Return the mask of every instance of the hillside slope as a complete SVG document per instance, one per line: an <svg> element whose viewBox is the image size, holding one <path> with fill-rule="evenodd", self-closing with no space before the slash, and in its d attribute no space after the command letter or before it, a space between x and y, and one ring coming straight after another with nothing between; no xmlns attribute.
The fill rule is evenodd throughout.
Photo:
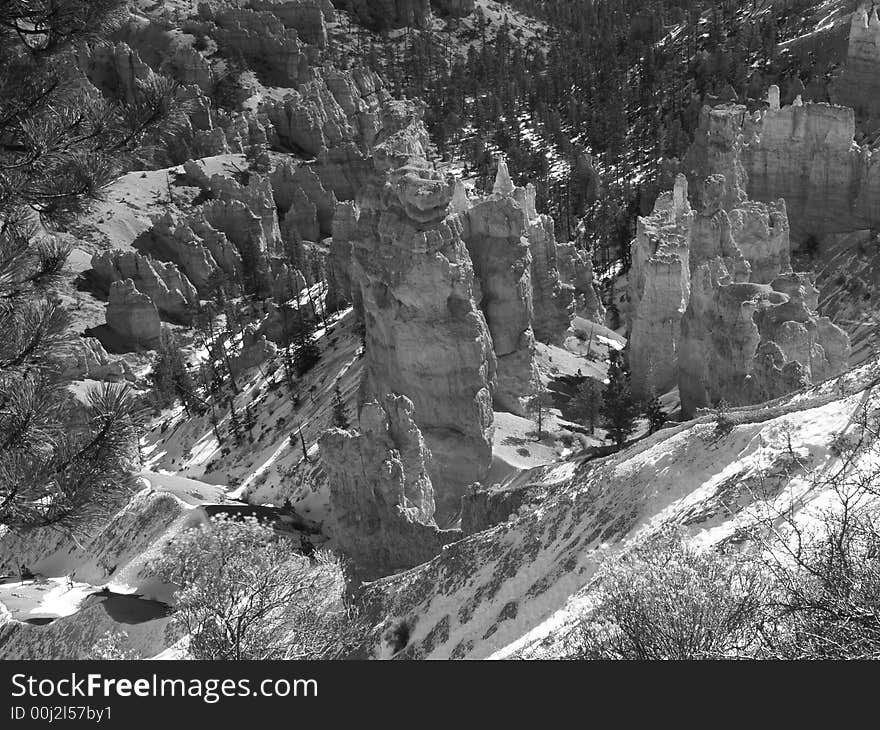
<svg viewBox="0 0 880 730"><path fill-rule="evenodd" d="M880 404L876 387L880 373L880 360L874 359L843 377L768 404L731 410L732 429L719 431L714 416L707 415L660 431L618 454L593 461L578 458L517 476L547 491L539 508L512 516L508 522L449 546L430 563L369 585L365 598L376 627L366 651L386 659L394 654L388 639L394 628L406 623L410 641L396 656L400 658L502 658L514 655L549 658L564 653L566 635L590 601L591 580L603 562L668 525L681 525L694 540L711 545L735 539L772 505L792 505L800 519L807 519L814 505L829 502L827 488L817 489L807 474L832 469L839 460L833 447L840 435L858 432L860 413L874 413Z"/></svg>

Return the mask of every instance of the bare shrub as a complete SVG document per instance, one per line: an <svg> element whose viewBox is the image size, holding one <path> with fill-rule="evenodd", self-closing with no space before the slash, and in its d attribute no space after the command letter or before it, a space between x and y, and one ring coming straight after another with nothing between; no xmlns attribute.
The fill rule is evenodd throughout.
<svg viewBox="0 0 880 730"><path fill-rule="evenodd" d="M771 606L775 622L774 630L765 636L764 653L767 657L785 659L880 659L880 534L877 530L878 510L871 509L847 513L828 511L803 545L769 559L777 584L776 597Z"/></svg>
<svg viewBox="0 0 880 730"><path fill-rule="evenodd" d="M756 522L736 539L752 546L739 551L699 550L686 544L682 536L670 531L604 566L597 579L597 602L574 633L569 654L574 659L686 659L709 658L818 659L880 659L880 474L875 466L880 455L878 413L864 407L844 432L831 439L833 462L806 475L806 486L786 500L776 499L774 491L752 494ZM805 508L806 494L822 498L823 508ZM788 454L795 455L788 433Z"/></svg>
<svg viewBox="0 0 880 730"><path fill-rule="evenodd" d="M189 652L195 659L304 659L333 658L344 651L347 640L354 634L355 619L342 603L343 575L339 560L327 551L317 551L310 559L295 553L293 544L254 520L235 521L220 518L205 526L187 531L173 542L154 566L159 578L178 586L171 630L184 631L189 637Z"/></svg>
<svg viewBox="0 0 880 730"><path fill-rule="evenodd" d="M136 651L128 648L127 643L129 638L127 632L114 629L108 629L105 633L101 635L92 647L89 656L90 659L97 660L135 660L141 658Z"/></svg>
<svg viewBox="0 0 880 730"><path fill-rule="evenodd" d="M831 452L839 458L830 469L814 471L809 480L809 493L826 495L825 507L813 511L812 519L797 519L798 502L794 500L783 506L767 506L751 536L761 548L765 567L773 576L775 587L771 611L775 622L773 631L766 634L764 644L765 655L776 658L805 659L853 659L880 658L880 532L877 527L880 515L877 498L880 493L880 475L875 466L879 452L877 413L863 407L847 430L832 439Z"/></svg>
<svg viewBox="0 0 880 730"><path fill-rule="evenodd" d="M668 659L732 658L748 656L759 640L759 626L767 588L763 572L750 555L722 554L689 546L677 532L666 532L630 553L607 564L601 573L598 603L583 621L575 635L570 658L655 660Z"/></svg>

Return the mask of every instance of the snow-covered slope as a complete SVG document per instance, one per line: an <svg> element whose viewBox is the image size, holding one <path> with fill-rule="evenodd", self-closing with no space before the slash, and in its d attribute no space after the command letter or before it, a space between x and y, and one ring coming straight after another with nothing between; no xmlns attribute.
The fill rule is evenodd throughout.
<svg viewBox="0 0 880 730"><path fill-rule="evenodd" d="M204 504L224 503L223 489L186 480L147 472L142 476L143 488L104 525L85 535L70 535L49 529L39 529L20 536L0 531L0 569L10 577L0 583L0 658L88 658L97 640L107 631L125 632L127 648L142 656L150 656L165 648L163 632L166 622L166 604L174 588L156 582L151 576L150 563L177 532L207 520ZM20 568L24 567L35 576L21 579Z"/></svg>
<svg viewBox="0 0 880 730"><path fill-rule="evenodd" d="M366 586L366 617L373 623L364 647L373 657L391 657L387 631L405 622L410 640L398 657L492 658L559 655L569 629L589 603L592 580L602 562L670 523L684 526L694 538L711 544L736 538L765 498L795 501L803 512L826 496L804 477L808 471L830 467L838 457L831 446L839 433L855 428L857 413L878 406L873 389L880 374L879 361L870 358L849 375L772 403L730 411L732 429L719 429L713 415L670 426L613 456L598 459L585 454L602 440L588 437L551 405L538 434L534 420L506 413L495 414L494 464L487 485L528 489L542 501L537 508L524 508L504 522L452 545L428 563ZM219 509L268 509L283 525L315 543L325 540L320 529L329 509L326 479L318 457L317 437L331 424L332 398L337 386L354 421L361 377L361 342L351 309L335 314L315 334L321 360L290 387L280 354L238 374L238 392L229 395L235 412L256 414L247 434L233 436L228 399L217 404L218 421L176 407L155 418L143 442L142 486L106 523L81 536L40 529L22 536L0 531L0 615L0 657L85 658L107 630L125 630L127 647L144 657L170 656L166 609L172 590L151 577L150 563L177 532L201 523ZM106 198L76 228L67 272L71 282L90 267L91 254L111 248L129 250L157 214L188 215L203 192L177 168L130 172L108 187ZM605 379L608 351L625 345L616 333L577 319L562 348L538 344L536 361L543 385L552 393L579 375ZM860 362L869 356L874 330L871 300L875 266L854 243L841 241L821 275L825 298L837 302L837 317L871 322L870 335L858 340ZM813 6L800 34L783 47L795 54L829 34L839 40L847 2L831 0ZM509 31L524 44L542 43L551 29L492 0L477 0L492 35L509 19ZM474 17L448 23L438 18L430 32L462 54L479 41ZM61 297L73 310L78 331L104 321L104 302L72 287ZM228 154L200 160L207 174L233 175L249 164L242 155ZM343 13L329 30L338 49L372 42L366 30L354 41ZM548 144L526 114L518 120L528 144L543 150ZM187 358L204 359L204 348L191 334L180 329ZM142 378L151 355L136 354L129 359ZM168 3L173 10L193 11L193 2ZM263 89L247 102L253 104L279 89ZM407 30L390 33L401 45L409 42ZM566 175L566 166L550 166L555 177ZM37 577L23 580L22 566Z"/></svg>
<svg viewBox="0 0 880 730"><path fill-rule="evenodd" d="M850 362L854 364L861 362L878 351L877 345L880 332L876 302L880 292L880 254L876 235L870 231L853 231L833 238L819 253L816 283L821 292L820 305L821 311L849 333L853 348Z"/></svg>
<svg viewBox="0 0 880 730"><path fill-rule="evenodd" d="M408 658L501 658L515 653L531 656L558 655L567 631L589 601L590 583L602 561L669 524L682 525L694 539L712 543L733 539L763 511L758 508L769 499L795 504L795 510L806 514L811 504L826 497L805 474L829 468L838 460L832 447L839 434L857 429L857 415L880 407L880 396L873 391L880 375L880 361L874 359L845 376L768 404L731 410L732 429L719 429L712 414L664 429L616 455L591 461L580 457L518 476L546 489L546 496L539 508L514 516L510 521L451 545L429 563L371 584L366 591L367 606L376 626L366 649L376 656L391 656L387 631L405 622L409 628L409 643L399 654Z"/></svg>

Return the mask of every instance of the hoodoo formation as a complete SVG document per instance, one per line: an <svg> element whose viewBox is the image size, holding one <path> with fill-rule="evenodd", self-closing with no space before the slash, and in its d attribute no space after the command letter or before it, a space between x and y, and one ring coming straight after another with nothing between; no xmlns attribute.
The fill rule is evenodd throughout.
<svg viewBox="0 0 880 730"><path fill-rule="evenodd" d="M832 1L754 3L485 0L39 0L0 4L0 470L0 659L845 658L880 658L876 613L877 433L880 326L880 22L875 7Z"/></svg>
<svg viewBox="0 0 880 730"><path fill-rule="evenodd" d="M736 105L704 109L697 152L691 156L701 161L698 210L690 208L687 178L679 174L672 194L661 195L651 216L640 219L632 250L633 267L630 278L630 364L636 391L663 390L678 382L683 417L722 400L731 406L759 403L842 373L848 364L851 343L845 331L817 313L818 293L808 272L793 272L790 260L789 220L785 198L764 204L746 198L748 175L742 161L745 144L742 131L745 109ZM771 100L778 97L778 90L772 89Z"/></svg>

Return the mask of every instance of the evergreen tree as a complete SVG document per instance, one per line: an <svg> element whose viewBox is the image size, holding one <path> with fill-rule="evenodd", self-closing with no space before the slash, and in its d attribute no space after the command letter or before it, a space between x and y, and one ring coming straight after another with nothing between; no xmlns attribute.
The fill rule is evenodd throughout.
<svg viewBox="0 0 880 730"><path fill-rule="evenodd" d="M75 346L67 315L53 291L70 249L50 237L37 236L38 224L52 233L71 221L87 201L97 199L122 164L135 159L139 143L178 117L181 108L172 104L177 88L161 76L136 87L131 101L108 100L81 75L75 54L87 43L99 41L128 16L125 0L31 0L0 3L0 523L17 529L50 525L74 529L118 506L118 501L136 487L131 473L136 462L142 410L128 385L106 384L87 393L85 406L73 400L62 375L62 360Z"/></svg>
<svg viewBox="0 0 880 730"><path fill-rule="evenodd" d="M338 381L334 388L334 392L332 400L332 425L337 428L346 429L350 428L350 423L345 403L342 396Z"/></svg>
<svg viewBox="0 0 880 730"><path fill-rule="evenodd" d="M266 253L260 250L258 243L253 237L249 237L246 242L241 248L242 272L243 288L246 293L252 294L260 298L269 298L272 294L272 281L268 259Z"/></svg>
<svg viewBox="0 0 880 730"><path fill-rule="evenodd" d="M295 347L293 355L293 363L297 376L301 376L310 370L320 361L321 351L314 339L310 334L303 333L300 340Z"/></svg>
<svg viewBox="0 0 880 730"><path fill-rule="evenodd" d="M629 377L621 352L616 350L612 349L609 355L608 382L605 389L601 411L604 426L618 447L621 448L630 434L635 430L638 407L632 395L629 381Z"/></svg>
<svg viewBox="0 0 880 730"><path fill-rule="evenodd" d="M229 411L229 418L230 428L236 445L240 445L241 435L241 426L235 407L234 399L230 395L227 400Z"/></svg>
<svg viewBox="0 0 880 730"><path fill-rule="evenodd" d="M654 433L661 428L668 419L666 414L662 407L660 400L655 390L652 385L645 401L643 412L644 416L648 419L649 427L649 433Z"/></svg>
<svg viewBox="0 0 880 730"><path fill-rule="evenodd" d="M543 427L545 418L547 417L549 408L552 403L551 397L548 393L540 392L531 396L527 402L527 410L532 416L537 426L536 441L541 441L544 435Z"/></svg>
<svg viewBox="0 0 880 730"><path fill-rule="evenodd" d="M594 433L600 416L603 400L602 388L598 382L591 378L587 378L578 387L572 399L572 405L576 417L589 427L590 435Z"/></svg>
<svg viewBox="0 0 880 730"><path fill-rule="evenodd" d="M183 122L186 105L177 101L177 85L158 74L149 81L136 84L128 100L107 99L83 77L75 55L86 43L99 42L128 17L126 0L31 0L0 3L0 230L7 232L27 222L31 211L48 223L68 222L87 200L100 197L101 189L112 180L119 164L136 159L139 144L152 135L175 133Z"/></svg>
<svg viewBox="0 0 880 730"><path fill-rule="evenodd" d="M243 418L243 427L246 432L249 441L253 443L253 430L257 422L256 410L254 402L250 402L245 407Z"/></svg>
<svg viewBox="0 0 880 730"><path fill-rule="evenodd" d="M570 213L577 218L583 216L587 208L593 204L598 196L599 178L589 154L581 153L576 160L569 182L570 194L569 193Z"/></svg>
<svg viewBox="0 0 880 730"><path fill-rule="evenodd" d="M185 364L178 339L168 330L162 329L158 351L158 359L149 377L153 383L158 402L161 407L167 406L179 397L188 411L196 397L195 392L196 388L195 383Z"/></svg>

